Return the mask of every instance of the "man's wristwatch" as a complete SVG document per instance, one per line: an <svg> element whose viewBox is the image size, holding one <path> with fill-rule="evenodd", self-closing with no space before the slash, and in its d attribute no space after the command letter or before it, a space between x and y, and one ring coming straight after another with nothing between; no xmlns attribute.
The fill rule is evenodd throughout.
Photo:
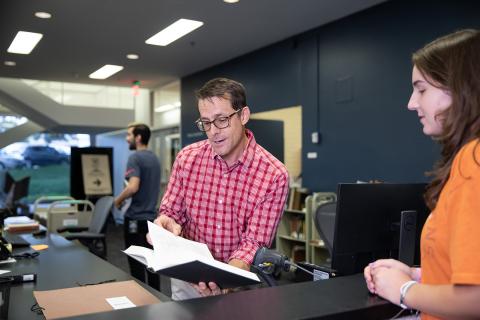
<svg viewBox="0 0 480 320"><path fill-rule="evenodd" d="M402 307L404 309L411 309L403 302L405 301L405 297L409 289L415 284L417 284L417 281L411 280L406 282L400 287L400 307Z"/></svg>

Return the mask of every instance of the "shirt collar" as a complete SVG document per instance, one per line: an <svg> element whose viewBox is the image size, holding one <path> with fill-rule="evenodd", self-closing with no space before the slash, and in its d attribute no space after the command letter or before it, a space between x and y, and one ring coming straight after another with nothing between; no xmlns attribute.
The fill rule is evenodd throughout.
<svg viewBox="0 0 480 320"><path fill-rule="evenodd" d="M255 153L256 146L257 144L253 134L250 130L246 129L245 132L247 136L248 140L247 145L242 155L239 160L240 163L244 164L244 166L248 168L251 162L253 161Z"/></svg>
<svg viewBox="0 0 480 320"><path fill-rule="evenodd" d="M242 155L239 159L231 168L232 169L236 167L237 165L242 164L247 168L248 168L250 164L253 160L255 152L255 149L257 144L253 134L249 129L245 129L245 133L247 137L248 140L246 148L244 150ZM219 159L219 160L223 161L219 155L215 153L209 142L208 144L210 149L212 153L212 158L215 159Z"/></svg>

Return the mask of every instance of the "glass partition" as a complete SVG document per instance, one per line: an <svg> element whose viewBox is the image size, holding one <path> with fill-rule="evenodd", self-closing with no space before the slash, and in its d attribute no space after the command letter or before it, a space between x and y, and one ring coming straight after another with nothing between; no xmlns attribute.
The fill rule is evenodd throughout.
<svg viewBox="0 0 480 320"><path fill-rule="evenodd" d="M129 87L123 87L107 86L73 83L22 79L24 83L44 94L60 104L66 105L88 107L116 108L125 109L133 109L137 106L149 106L149 91L146 89L138 89L135 96L133 89Z"/></svg>
<svg viewBox="0 0 480 320"><path fill-rule="evenodd" d="M0 150L0 171L7 172L12 176L14 180L18 180L28 176L30 179L28 197L21 199L22 203L31 203L41 196L61 196L70 195L70 147L74 146L79 147L86 147L90 146L90 136L87 134L65 134L37 133L20 142L13 143ZM4 194L0 196L7 197Z"/></svg>

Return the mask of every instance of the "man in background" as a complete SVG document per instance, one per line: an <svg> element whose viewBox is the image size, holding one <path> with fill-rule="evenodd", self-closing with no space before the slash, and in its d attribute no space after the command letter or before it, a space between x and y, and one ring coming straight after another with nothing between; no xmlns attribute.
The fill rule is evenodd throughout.
<svg viewBox="0 0 480 320"><path fill-rule="evenodd" d="M122 209L126 209L124 220L124 235L126 249L131 245L135 245L152 248L145 239L148 232L147 221L153 221L157 216L156 206L158 200L160 185L160 164L158 159L154 153L148 149L148 144L151 134L149 127L146 124L135 123L128 125L126 139L130 150L136 151L129 156L125 173L125 177L126 185L124 189L116 198L114 204L116 208ZM131 275L145 283L146 278L145 274L146 270L144 265L128 257ZM159 289L159 279L158 275L147 272L148 284L154 288ZM122 208L124 201L131 197L131 203L128 208Z"/></svg>

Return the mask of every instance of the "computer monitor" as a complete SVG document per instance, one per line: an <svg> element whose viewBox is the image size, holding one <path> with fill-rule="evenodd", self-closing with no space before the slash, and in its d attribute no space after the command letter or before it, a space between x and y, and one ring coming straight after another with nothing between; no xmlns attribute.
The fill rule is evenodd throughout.
<svg viewBox="0 0 480 320"><path fill-rule="evenodd" d="M4 191L7 193L5 204L7 208L15 208L18 204L19 200L27 196L29 192L29 187L30 177L28 176L16 181L11 176L11 175L7 173L6 178Z"/></svg>
<svg viewBox="0 0 480 320"><path fill-rule="evenodd" d="M381 258L391 258L398 259L400 250L400 256L406 256L410 253L413 264L420 264L420 253L419 246L421 231L429 213L423 197L426 187L425 183L411 184L395 184L338 184L334 240L332 255L332 268L340 275L348 275L362 272L369 263ZM401 215L404 211L404 220L401 224ZM399 250L401 241L403 248Z"/></svg>
<svg viewBox="0 0 480 320"><path fill-rule="evenodd" d="M11 189L11 188L15 181L9 172L6 172L5 175L5 180L3 192L8 193Z"/></svg>

